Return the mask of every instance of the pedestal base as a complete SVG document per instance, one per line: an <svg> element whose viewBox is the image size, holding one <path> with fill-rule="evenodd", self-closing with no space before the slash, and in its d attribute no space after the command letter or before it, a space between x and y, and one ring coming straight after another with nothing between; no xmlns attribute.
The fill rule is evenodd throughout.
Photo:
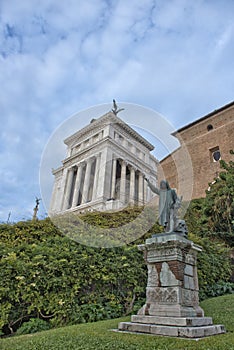
<svg viewBox="0 0 234 350"><path fill-rule="evenodd" d="M225 333L224 325L212 325L212 318L208 317L202 317L186 318L180 317L176 318L170 317L146 316L133 315L130 322L123 322L119 323L118 331L134 333L141 333L155 335L168 336L173 337L196 338L201 338L214 335Z"/></svg>
<svg viewBox="0 0 234 350"><path fill-rule="evenodd" d="M146 290L146 302L139 311L137 315L132 316L131 322L124 322L119 324L119 331L132 332L159 335L176 337L195 338L200 338L225 333L225 329L223 325L213 325L211 317L204 317L204 313L202 309L199 305L199 290L197 274L197 253L203 249L176 232L169 233L156 235L146 240L145 244L138 246L141 251L143 251L148 270L148 276Z"/></svg>

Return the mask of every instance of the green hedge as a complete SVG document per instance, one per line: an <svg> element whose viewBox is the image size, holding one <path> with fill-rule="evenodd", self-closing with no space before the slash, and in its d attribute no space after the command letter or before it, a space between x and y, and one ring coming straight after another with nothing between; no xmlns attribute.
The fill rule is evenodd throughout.
<svg viewBox="0 0 234 350"><path fill-rule="evenodd" d="M79 322L95 321L100 319L114 317L131 312L133 305L144 293L146 278L145 266L140 252L133 245L111 249L87 247L77 243L60 234L49 219L36 222L23 222L13 225L0 225L1 240L0 245L0 269L1 273L0 281L1 317L0 325L6 333L15 331L22 323L33 317L38 317L48 320L54 325L61 325Z"/></svg>
<svg viewBox="0 0 234 350"><path fill-rule="evenodd" d="M49 219L38 221L21 222L13 225L0 224L0 231L1 238L0 247L0 288L1 310L0 328L6 334L15 332L24 322L34 318L38 318L48 321L53 326L95 321L107 318L117 317L137 310L144 302L147 273L142 253L138 251L136 244L141 243L153 232L159 232L160 228L156 223L149 233L134 243L125 246L109 249L88 247L80 244L62 235ZM201 289L204 297L206 296L207 286L211 286L221 281L228 281L230 273L230 267L227 250L223 245L192 235L192 239L204 247L204 251L199 254L199 261L198 270ZM106 227L107 223L111 226L121 224L121 214L127 220L131 221L137 213L138 209L134 208L121 213L106 214L88 214L84 219L101 226Z"/></svg>

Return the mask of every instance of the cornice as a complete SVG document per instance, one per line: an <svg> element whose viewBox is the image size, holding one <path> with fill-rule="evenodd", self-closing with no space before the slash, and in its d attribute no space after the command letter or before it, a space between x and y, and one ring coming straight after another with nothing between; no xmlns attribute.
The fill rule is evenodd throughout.
<svg viewBox="0 0 234 350"><path fill-rule="evenodd" d="M230 109L228 108L233 108L234 104L234 101L231 102L221 107L198 119L182 127L176 131L171 134L176 137L178 136L176 135L183 131L187 129L188 129L196 124L200 124L199 123L209 119L209 118L214 116L217 115L225 110Z"/></svg>
<svg viewBox="0 0 234 350"><path fill-rule="evenodd" d="M57 168L56 169L52 168L52 174L58 176L60 171L61 172L62 172L64 167L62 166L61 166Z"/></svg>
<svg viewBox="0 0 234 350"><path fill-rule="evenodd" d="M71 146L77 139L81 139L82 137L87 136L87 138L90 133L90 132L94 132L94 134L97 129L103 128L108 125L115 124L119 126L135 139L142 144L148 149L151 151L154 149L154 146L144 138L127 124L113 113L109 112L95 120L80 130L75 133L64 140L64 142L67 146Z"/></svg>
<svg viewBox="0 0 234 350"><path fill-rule="evenodd" d="M115 142L113 139L109 139L108 141L108 145L112 151L115 155L115 158L119 158L122 159L128 164L132 166L136 166L136 164L139 164L139 170L140 170L144 169L146 172L149 171L155 171L155 172L157 171L153 169L151 165L142 160L130 152L124 147Z"/></svg>
<svg viewBox="0 0 234 350"><path fill-rule="evenodd" d="M102 129L103 127L103 123L106 123L104 122L109 120L108 119L109 114L114 114L112 113L108 113L91 122L86 126L81 129L65 139L64 142L64 143L69 146L73 143L72 142L84 136L86 136L92 131L96 130L101 127Z"/></svg>
<svg viewBox="0 0 234 350"><path fill-rule="evenodd" d="M91 145L80 151L64 159L62 162L64 165L68 162L72 161L73 159L82 158L82 160L84 155L95 154L99 152L100 150L100 145L101 145L110 137L106 137L96 143L94 148L94 145Z"/></svg>
<svg viewBox="0 0 234 350"><path fill-rule="evenodd" d="M58 171L71 166L75 165L79 162L84 161L89 157L96 156L106 147L110 148L113 153L115 154L116 158L120 158L125 160L129 165L135 166L135 164L139 164L139 170L143 168L145 172L150 171L150 172L155 171L150 164L147 163L130 152L123 146L117 143L116 141L109 137L105 137L104 139L100 140L98 144L95 147L95 152L92 146L91 146L80 152L67 158L62 161L63 166L57 169L53 170L53 174L57 173Z"/></svg>
<svg viewBox="0 0 234 350"><path fill-rule="evenodd" d="M114 123L115 123L119 126L129 134L135 139L142 144L150 151L152 151L154 148L154 146L144 138L132 128L122 120L116 116L114 116Z"/></svg>

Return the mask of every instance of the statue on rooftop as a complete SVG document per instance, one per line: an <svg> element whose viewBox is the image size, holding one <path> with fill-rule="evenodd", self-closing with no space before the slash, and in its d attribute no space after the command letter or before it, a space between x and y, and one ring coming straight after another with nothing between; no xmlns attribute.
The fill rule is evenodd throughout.
<svg viewBox="0 0 234 350"><path fill-rule="evenodd" d="M124 110L124 108L119 108L119 110L116 102L114 98L113 100L113 105L112 112L116 115L120 112Z"/></svg>

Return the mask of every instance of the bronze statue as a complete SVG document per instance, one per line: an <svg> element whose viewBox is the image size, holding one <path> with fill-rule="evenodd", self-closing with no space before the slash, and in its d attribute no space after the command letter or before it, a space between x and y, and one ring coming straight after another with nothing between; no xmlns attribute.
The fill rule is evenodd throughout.
<svg viewBox="0 0 234 350"><path fill-rule="evenodd" d="M119 110L116 102L114 98L113 100L113 105L112 112L116 115L120 112L124 110L124 108L120 108Z"/></svg>
<svg viewBox="0 0 234 350"><path fill-rule="evenodd" d="M36 197L36 205L33 210L34 211L33 214L33 220L35 220L33 221L38 220L37 217L37 213L39 209L39 205L41 200L40 198Z"/></svg>
<svg viewBox="0 0 234 350"><path fill-rule="evenodd" d="M181 232L185 236L187 236L187 228L184 220L180 220L178 217L178 211L181 206L182 198L178 197L175 190L170 188L169 183L165 180L160 181L160 187L159 189L151 183L148 179L144 177L148 184L151 190L159 196L159 224L163 226L166 233L173 232Z"/></svg>

